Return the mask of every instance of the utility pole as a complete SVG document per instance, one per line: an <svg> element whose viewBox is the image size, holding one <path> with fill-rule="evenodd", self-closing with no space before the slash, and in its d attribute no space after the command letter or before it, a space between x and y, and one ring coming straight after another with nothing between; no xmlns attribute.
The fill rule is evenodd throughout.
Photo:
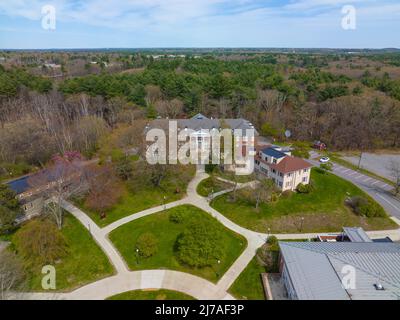
<svg viewBox="0 0 400 320"><path fill-rule="evenodd" d="M362 150L360 153L358 165L358 169L362 168L361 167L361 163L363 154Z"/></svg>

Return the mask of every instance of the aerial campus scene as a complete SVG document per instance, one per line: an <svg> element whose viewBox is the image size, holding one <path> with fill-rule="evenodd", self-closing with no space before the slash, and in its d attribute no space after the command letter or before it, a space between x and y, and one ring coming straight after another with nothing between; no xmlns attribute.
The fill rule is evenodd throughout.
<svg viewBox="0 0 400 320"><path fill-rule="evenodd" d="M278 300L400 300L400 48L400 3L395 0L244 0L114 0L52 0L10 1L0 0L0 300L154 300L163 307L154 314L189 316L189 309L167 309L165 301L216 300L224 309L208 309L204 312L235 316L246 308L246 301L256 300L264 306Z"/></svg>

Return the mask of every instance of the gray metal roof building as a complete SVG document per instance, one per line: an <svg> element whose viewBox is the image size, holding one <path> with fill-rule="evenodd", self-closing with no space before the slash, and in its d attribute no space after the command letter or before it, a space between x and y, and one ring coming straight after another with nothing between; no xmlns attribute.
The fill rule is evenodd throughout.
<svg viewBox="0 0 400 320"><path fill-rule="evenodd" d="M363 228L357 227L352 228L350 227L344 227L343 230L345 234L349 239L352 242L373 242L366 233Z"/></svg>
<svg viewBox="0 0 400 320"><path fill-rule="evenodd" d="M392 243L356 242L338 242L334 243L318 242L279 242L284 263L286 286L290 286L296 298L302 300L396 300L400 299L400 245ZM342 281L348 274L348 267L353 268L355 272L355 287L346 287L342 286ZM378 286L383 286L383 290L377 290Z"/></svg>
<svg viewBox="0 0 400 320"><path fill-rule="evenodd" d="M244 135L246 129L254 129L257 136L258 134L252 123L247 120L241 118L237 119L222 119L208 118L201 114L197 114L197 115L189 119L157 119L152 121L149 125L150 128L158 128L162 129L167 130L169 121L177 121L178 128L179 130L190 129L197 131L208 129L206 130L218 129L218 130L226 128L233 129L242 129Z"/></svg>

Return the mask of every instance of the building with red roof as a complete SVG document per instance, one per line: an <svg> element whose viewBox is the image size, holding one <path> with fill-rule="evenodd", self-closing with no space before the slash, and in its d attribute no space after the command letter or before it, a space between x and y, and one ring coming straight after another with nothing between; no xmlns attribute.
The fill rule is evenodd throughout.
<svg viewBox="0 0 400 320"><path fill-rule="evenodd" d="M291 156L290 151L283 152L281 148L275 146L270 146L262 149L258 149L255 158L255 169L272 179L281 191L291 190L292 191L296 190L299 184L309 184L310 182L311 164L303 159Z"/></svg>

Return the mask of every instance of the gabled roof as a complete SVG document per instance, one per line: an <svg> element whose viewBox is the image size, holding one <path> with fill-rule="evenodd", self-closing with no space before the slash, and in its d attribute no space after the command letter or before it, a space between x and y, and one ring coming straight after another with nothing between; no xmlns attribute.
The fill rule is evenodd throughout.
<svg viewBox="0 0 400 320"><path fill-rule="evenodd" d="M281 160L278 164L269 164L270 167L284 174L285 174L305 169L312 167L312 165L308 162L300 158L285 155L285 158Z"/></svg>
<svg viewBox="0 0 400 320"><path fill-rule="evenodd" d="M269 147L262 150L260 151L264 154L268 156L270 156L274 158L279 159L283 158L287 156L286 154L280 151L279 151L272 147Z"/></svg>
<svg viewBox="0 0 400 320"><path fill-rule="evenodd" d="M299 299L344 299L400 299L400 245L393 243L383 243L365 242L361 243L343 242L330 243L318 242L280 242L281 253L285 261L294 287ZM350 266L355 269L355 288L342 288L342 280L348 273L343 268ZM385 290L376 290L375 284L382 284Z"/></svg>

